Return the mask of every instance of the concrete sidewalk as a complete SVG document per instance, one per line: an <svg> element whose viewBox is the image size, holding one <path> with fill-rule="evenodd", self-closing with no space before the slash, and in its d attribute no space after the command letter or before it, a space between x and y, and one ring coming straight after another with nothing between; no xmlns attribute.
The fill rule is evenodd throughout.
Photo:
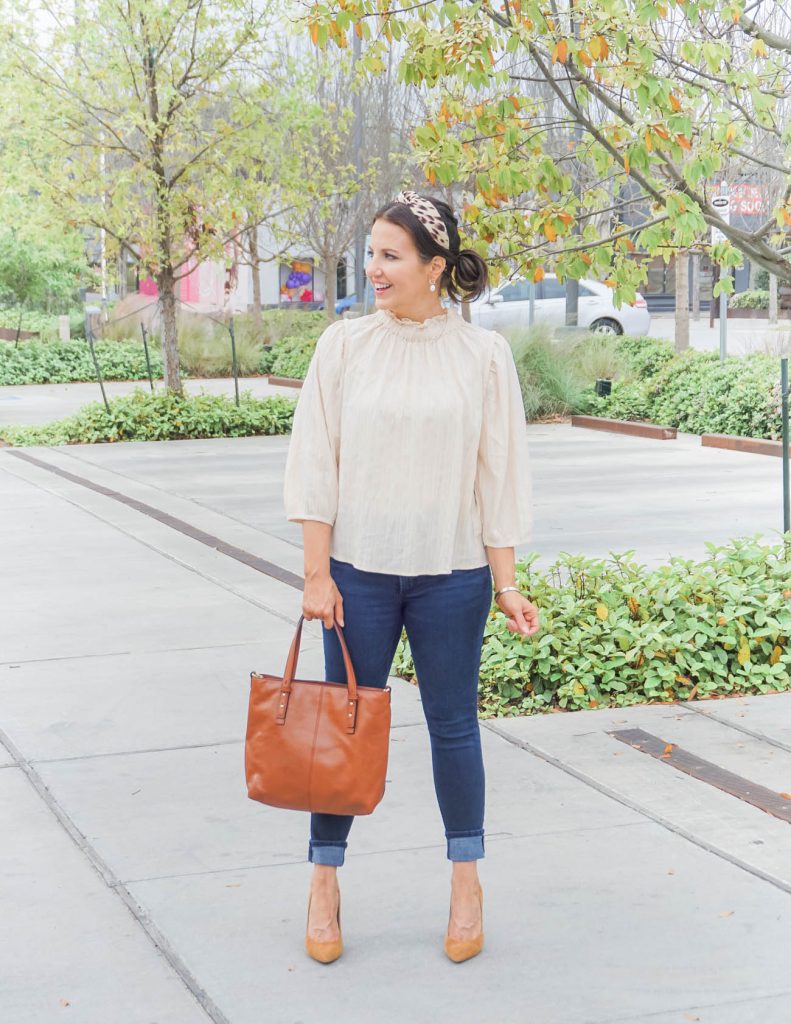
<svg viewBox="0 0 791 1024"><path fill-rule="evenodd" d="M791 1010L787 957L791 891L790 825L621 741L612 733L637 727L777 793L791 791L791 695L487 721L482 730L487 771L487 854L482 864L487 949L468 964L452 965L442 953L450 873L431 777L430 755L418 688L393 678L394 722L387 793L376 813L355 823L343 870L345 955L331 967L313 963L302 950L309 875L306 815L263 807L247 800L242 769L249 671L282 668L302 604L299 590L123 503L127 496L266 560L285 574L302 572L299 529L283 520L280 493L287 438L25 450L44 466L0 450L0 542L2 546L0 693L0 1018L3 1024L198 1024L353 1024L452 1021L456 1024L787 1024ZM663 546L697 550L727 506L735 517L721 533L751 532L774 518L768 489L776 460L617 438L600 491L585 493L600 468L602 437L561 427L534 430L539 532L536 542L588 553L606 546L626 492L631 500L619 532L656 557ZM716 480L720 491L657 542L657 500L674 478L690 503ZM299 672L322 674L321 625L305 626ZM612 478L620 453L635 478Z"/></svg>
<svg viewBox="0 0 791 1024"><path fill-rule="evenodd" d="M80 382L64 384L8 385L0 387L0 425L21 424L27 425L45 423L71 415L88 403L103 401L98 383ZM187 393L196 394L202 391L234 398L234 378L185 379L184 386ZM266 376L239 379L240 392L249 390L257 397L267 397L278 394L294 398L300 393L293 387L270 385ZM104 383L108 398L131 394L136 389L151 390L147 381L109 381ZM161 381L155 381L155 388L160 392L163 386Z"/></svg>

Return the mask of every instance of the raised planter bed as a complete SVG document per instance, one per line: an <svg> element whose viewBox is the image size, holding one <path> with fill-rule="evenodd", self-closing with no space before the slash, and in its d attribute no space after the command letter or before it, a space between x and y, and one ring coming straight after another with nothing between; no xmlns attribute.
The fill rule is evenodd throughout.
<svg viewBox="0 0 791 1024"><path fill-rule="evenodd" d="M304 380L296 378L290 378L271 375L268 375L268 382L273 385L286 386L301 388Z"/></svg>
<svg viewBox="0 0 791 1024"><path fill-rule="evenodd" d="M10 328L4 328L0 327L0 341L16 341L17 335L16 329ZM40 333L21 330L19 333L19 340L39 339Z"/></svg>
<svg viewBox="0 0 791 1024"><path fill-rule="evenodd" d="M581 427L660 440L671 440L677 438L677 428L661 426L645 422L620 420L591 416L571 416L571 426Z"/></svg>
<svg viewBox="0 0 791 1024"><path fill-rule="evenodd" d="M710 434L702 434L701 439L702 446L719 448L756 454L761 454L781 456L783 447L781 440L773 440L745 437L734 435Z"/></svg>
<svg viewBox="0 0 791 1024"><path fill-rule="evenodd" d="M768 319L769 313L767 309L732 308L728 307L727 314L728 319Z"/></svg>

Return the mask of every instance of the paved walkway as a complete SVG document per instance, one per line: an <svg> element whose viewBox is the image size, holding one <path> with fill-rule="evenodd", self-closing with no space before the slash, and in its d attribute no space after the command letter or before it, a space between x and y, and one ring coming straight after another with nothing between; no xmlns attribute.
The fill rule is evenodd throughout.
<svg viewBox="0 0 791 1024"><path fill-rule="evenodd" d="M2 560L0 688L0 1017L4 1024L201 1024L402 1024L526 1024L788 1024L791 1008L787 955L791 904L790 824L627 744L612 733L636 727L776 793L791 791L791 695L483 722L487 780L487 857L482 861L487 950L468 964L452 965L442 953L450 874L431 779L430 756L418 688L393 678L394 721L387 795L373 816L356 821L343 870L345 955L332 966L317 965L302 952L308 879L306 815L257 806L245 797L242 742L250 670L281 667L300 611L301 592L286 580L302 572L299 527L284 522L280 496L287 438L0 451L0 546ZM780 513L773 496L779 460L575 432L563 426L531 430L538 500L536 545L546 559L558 548L596 553L624 540L652 559L668 549L699 553L704 537L771 528ZM124 503L126 496L269 561L273 575L259 571ZM306 624L300 671L322 673L321 625Z"/></svg>
<svg viewBox="0 0 791 1024"><path fill-rule="evenodd" d="M8 385L0 387L0 424L35 424L49 422L72 414L87 403L103 401L98 383L81 382L65 384L47 384L14 386ZM209 378L184 381L185 391L195 394L202 390L212 394L224 394L230 398L234 397L234 378ZM282 394L293 398L298 392L295 388L270 385L267 377L240 378L240 391L248 390L258 397ZM149 390L148 381L107 381L105 387L108 397L130 394L137 388ZM163 382L155 380L155 387L161 391Z"/></svg>

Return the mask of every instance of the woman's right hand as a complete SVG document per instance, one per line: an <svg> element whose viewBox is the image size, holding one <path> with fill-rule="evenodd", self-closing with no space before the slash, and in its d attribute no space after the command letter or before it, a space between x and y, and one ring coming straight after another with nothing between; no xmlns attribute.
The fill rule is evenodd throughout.
<svg viewBox="0 0 791 1024"><path fill-rule="evenodd" d="M306 578L304 586L302 612L305 619L309 620L321 618L326 629L332 629L336 618L340 626L344 627L343 604L343 599L332 577L328 573Z"/></svg>

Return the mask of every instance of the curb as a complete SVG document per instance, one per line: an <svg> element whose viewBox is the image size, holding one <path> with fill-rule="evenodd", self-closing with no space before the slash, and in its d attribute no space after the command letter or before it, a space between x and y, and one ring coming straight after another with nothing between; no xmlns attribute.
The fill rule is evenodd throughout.
<svg viewBox="0 0 791 1024"><path fill-rule="evenodd" d="M782 441L757 438L744 437L735 435L709 434L702 434L701 439L702 446L739 451L755 454L761 454L782 457L783 451Z"/></svg>
<svg viewBox="0 0 791 1024"><path fill-rule="evenodd" d="M635 421L628 421L591 416L571 416L571 423L572 427L581 427L660 440L672 440L677 438L677 427L666 427L653 424Z"/></svg>

